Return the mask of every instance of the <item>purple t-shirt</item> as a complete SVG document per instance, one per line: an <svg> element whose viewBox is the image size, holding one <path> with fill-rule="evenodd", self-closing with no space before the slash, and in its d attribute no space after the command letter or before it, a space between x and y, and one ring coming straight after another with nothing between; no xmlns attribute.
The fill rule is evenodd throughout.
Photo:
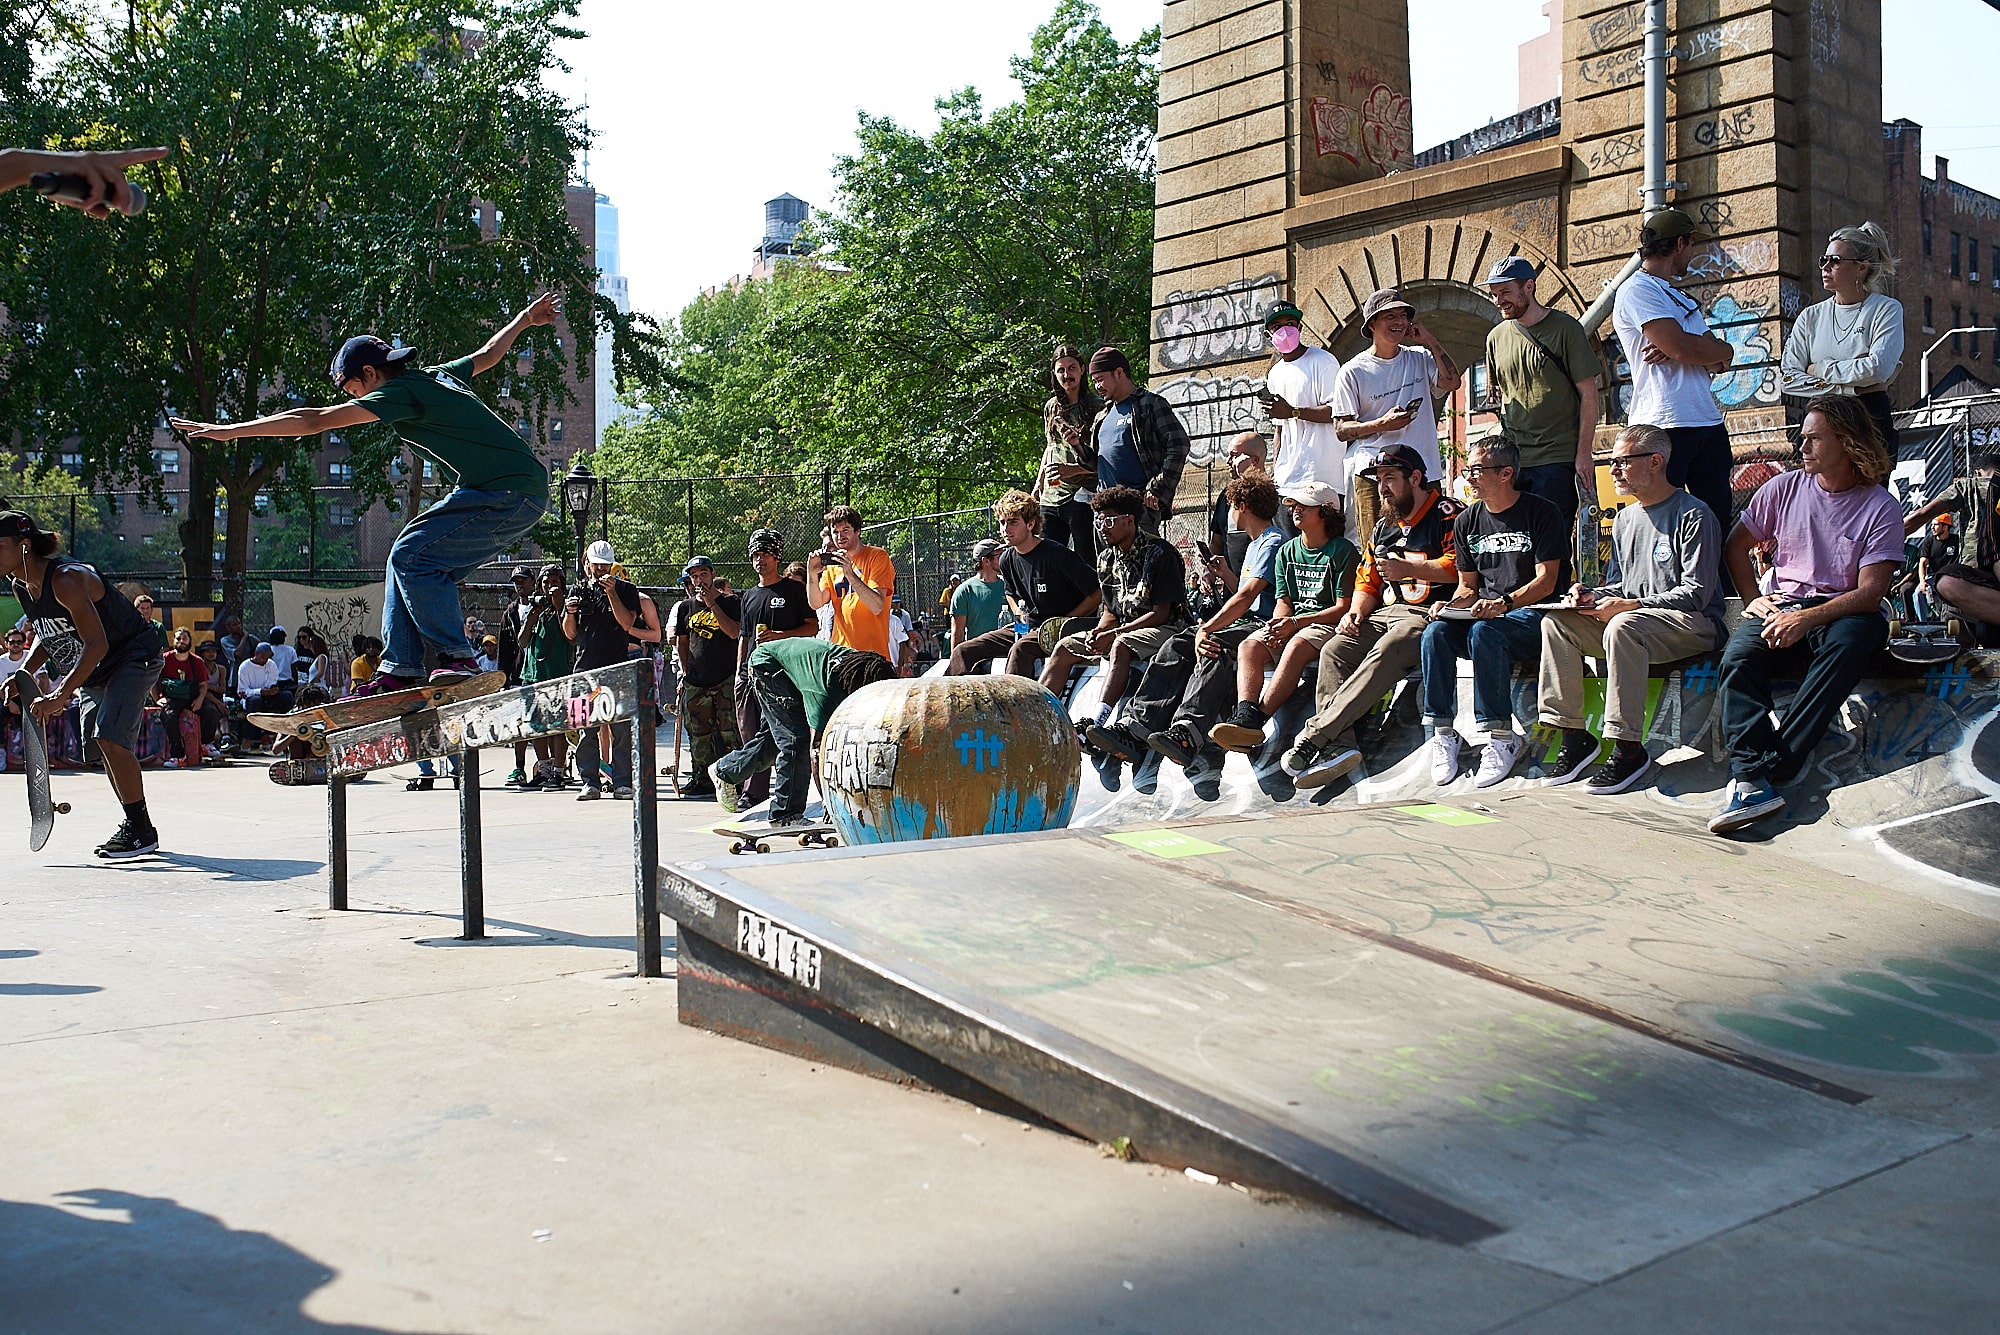
<svg viewBox="0 0 2000 1335"><path fill-rule="evenodd" d="M1837 494L1826 491L1813 475L1793 470L1770 479L1753 496L1741 516L1741 524L1760 543L1776 538L1775 567L1777 594L1797 598L1830 597L1856 589L1861 567L1882 562L1902 563L1905 554L1901 510L1893 495L1880 485L1859 484Z"/></svg>

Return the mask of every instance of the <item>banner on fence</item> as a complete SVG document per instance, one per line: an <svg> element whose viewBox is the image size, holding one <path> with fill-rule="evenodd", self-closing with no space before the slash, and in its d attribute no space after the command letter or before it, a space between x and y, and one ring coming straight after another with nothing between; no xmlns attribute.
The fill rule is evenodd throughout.
<svg viewBox="0 0 2000 1335"><path fill-rule="evenodd" d="M324 588L273 580L271 590L274 623L285 626L294 642L300 626L310 625L326 639L336 678L344 678L351 651L351 638L357 634L380 635L385 590L381 582L340 589ZM253 635L267 628L251 627Z"/></svg>

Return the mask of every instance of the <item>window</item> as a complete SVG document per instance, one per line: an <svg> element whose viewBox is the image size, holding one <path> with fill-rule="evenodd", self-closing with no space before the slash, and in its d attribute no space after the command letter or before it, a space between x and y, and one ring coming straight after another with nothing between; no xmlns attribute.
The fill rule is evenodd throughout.
<svg viewBox="0 0 2000 1335"><path fill-rule="evenodd" d="M341 431L327 432L326 443L328 447L344 447L348 444L345 432Z"/></svg>
<svg viewBox="0 0 2000 1335"><path fill-rule="evenodd" d="M1996 290L2000 290L2000 243L1991 247L1989 274L1992 286Z"/></svg>
<svg viewBox="0 0 2000 1335"><path fill-rule="evenodd" d="M559 444L563 441L565 424L563 419L557 418L550 425L550 438L552 443Z"/></svg>
<svg viewBox="0 0 2000 1335"><path fill-rule="evenodd" d="M1925 333L1935 333L1932 298L1926 296L1923 301L1923 317L1922 328Z"/></svg>
<svg viewBox="0 0 2000 1335"><path fill-rule="evenodd" d="M435 480L435 462L427 458L422 461L422 479L427 482Z"/></svg>
<svg viewBox="0 0 2000 1335"><path fill-rule="evenodd" d="M1949 262L1949 273L1951 277L1956 278L1961 276L1961 235L1954 231L1950 237Z"/></svg>
<svg viewBox="0 0 2000 1335"><path fill-rule="evenodd" d="M178 515L182 512L183 493L178 491L171 491L165 493L162 513L168 515Z"/></svg>
<svg viewBox="0 0 2000 1335"><path fill-rule="evenodd" d="M471 220L476 229L483 227L483 209L479 206L475 205L471 211Z"/></svg>
<svg viewBox="0 0 2000 1335"><path fill-rule="evenodd" d="M1952 308L1952 329L1957 330L1963 326L1962 308L1958 304L1954 304ZM1961 355L1961 337L1954 332L1951 337L1951 355L1956 357Z"/></svg>
<svg viewBox="0 0 2000 1335"><path fill-rule="evenodd" d="M1966 244L1967 266L1967 282L1975 283L1979 282L1979 265L1980 247L1976 238L1968 236ZM1978 323L1975 316L1973 323Z"/></svg>
<svg viewBox="0 0 2000 1335"><path fill-rule="evenodd" d="M152 456L156 471L162 474L179 474L181 467L179 448L169 447L152 450Z"/></svg>
<svg viewBox="0 0 2000 1335"><path fill-rule="evenodd" d="M344 459L330 461L328 465L328 476L330 481L337 484L351 484L353 477L353 465L351 460Z"/></svg>
<svg viewBox="0 0 2000 1335"><path fill-rule="evenodd" d="M524 416L518 421L516 430L522 439L528 439L530 435L530 425L528 420Z"/></svg>
<svg viewBox="0 0 2000 1335"><path fill-rule="evenodd" d="M342 502L335 502L328 505L328 518L335 527L346 528L353 527L356 521L356 509L353 504Z"/></svg>
<svg viewBox="0 0 2000 1335"><path fill-rule="evenodd" d="M1933 252L1932 237L1932 223L1928 220L1924 220L1921 225L1921 249L1923 257L1930 258Z"/></svg>
<svg viewBox="0 0 2000 1335"><path fill-rule="evenodd" d="M83 467L83 457L80 451L64 450L60 455L60 466L64 469L73 473L80 473Z"/></svg>
<svg viewBox="0 0 2000 1335"><path fill-rule="evenodd" d="M1975 332L1969 336L1969 359L1976 361L1980 359L1979 342L1979 334ZM1970 314L1969 325L1976 329L1980 324L1980 317L1975 308Z"/></svg>

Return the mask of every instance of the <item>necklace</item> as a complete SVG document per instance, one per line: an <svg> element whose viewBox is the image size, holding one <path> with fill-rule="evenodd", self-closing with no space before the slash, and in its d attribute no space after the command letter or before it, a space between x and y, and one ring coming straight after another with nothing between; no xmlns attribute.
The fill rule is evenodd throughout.
<svg viewBox="0 0 2000 1335"><path fill-rule="evenodd" d="M1840 303L1836 300L1834 304L1834 316L1833 323L1837 341L1844 341L1853 336L1859 329L1865 316L1867 303L1865 299L1854 307L1856 313L1851 323L1843 327L1840 320Z"/></svg>

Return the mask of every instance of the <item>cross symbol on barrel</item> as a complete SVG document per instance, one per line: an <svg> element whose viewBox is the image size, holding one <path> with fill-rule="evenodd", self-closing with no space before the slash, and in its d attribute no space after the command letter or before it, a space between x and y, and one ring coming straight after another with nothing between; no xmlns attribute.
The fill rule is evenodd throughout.
<svg viewBox="0 0 2000 1335"><path fill-rule="evenodd" d="M971 764L977 773L981 773L989 765L997 765L1000 751L1006 746L1004 740L997 735L988 736L981 727L968 733L960 733L955 742L962 765Z"/></svg>

